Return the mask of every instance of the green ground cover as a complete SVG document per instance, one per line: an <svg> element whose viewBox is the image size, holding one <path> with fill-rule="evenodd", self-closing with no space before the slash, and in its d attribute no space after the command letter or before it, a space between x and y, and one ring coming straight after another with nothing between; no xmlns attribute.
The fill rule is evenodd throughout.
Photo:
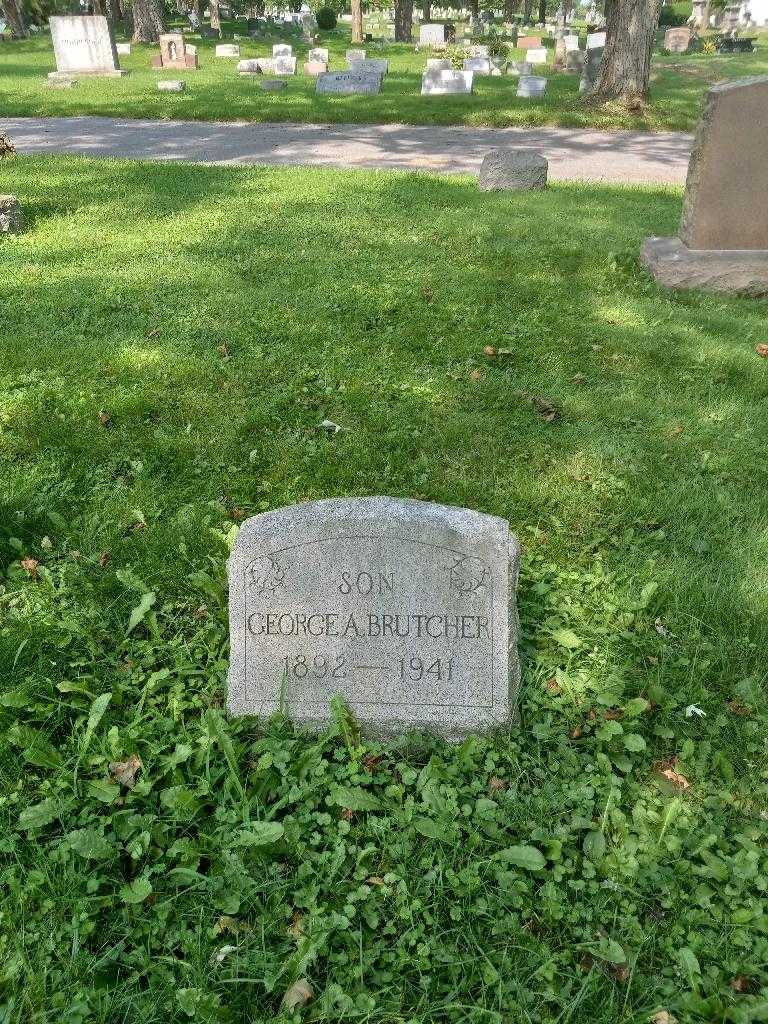
<svg viewBox="0 0 768 1024"><path fill-rule="evenodd" d="M748 1023L768 1018L768 830L765 702L768 364L754 349L766 339L766 301L661 292L636 265L642 237L675 229L680 192L557 185L543 194L479 194L473 179L427 175L15 158L0 166L0 191L17 193L29 214L29 232L0 240L0 907L0 1019L10 1022L262 1022L280 1017L283 997L305 978L315 995L292 1015L314 1021L493 1024L639 1021ZM463 505L508 518L525 545L521 586L522 728L453 746L418 736L384 745L362 741L341 710L326 736L306 737L282 721L228 723L222 711L228 654L224 562L242 516L308 498L379 492ZM346 428L333 437L316 428L327 417Z"/></svg>
<svg viewBox="0 0 768 1024"><path fill-rule="evenodd" d="M475 94L470 97L421 97L421 75L429 52L400 44L367 45L371 55L387 57L392 69L379 96L317 97L314 82L300 72L307 48L291 40L299 57L299 75L288 80L287 93L263 94L255 80L237 77L234 60L214 57L214 41L191 37L199 47L199 71L164 73L164 77L182 77L188 82L185 94L157 94L156 83L162 73L150 70L150 60L157 47L135 46L131 55L121 58L121 66L132 72L122 80L83 80L72 90L56 90L47 85L46 74L55 67L49 36L0 46L0 116L58 116L87 114L119 117L290 122L451 124L505 126L557 125L567 127L626 128L658 130L692 130L697 120L701 95L715 81L768 72L768 35L762 34L757 52L751 55L681 55L655 58L651 104L643 114L630 114L622 109L586 106L578 96L578 75L552 74L545 97L537 101L516 98L516 78L477 77ZM321 44L330 47L332 70L345 67L344 52L350 44L346 28L322 35ZM241 41L242 58L271 54L271 42ZM228 23L225 34L229 39L236 24Z"/></svg>

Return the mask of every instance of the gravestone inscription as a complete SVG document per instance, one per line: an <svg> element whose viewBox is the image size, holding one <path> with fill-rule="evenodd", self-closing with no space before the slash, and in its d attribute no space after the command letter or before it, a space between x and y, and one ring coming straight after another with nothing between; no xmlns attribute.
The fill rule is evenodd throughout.
<svg viewBox="0 0 768 1024"><path fill-rule="evenodd" d="M350 71L344 72L327 73L318 75L316 81L316 94L338 94L342 95L359 94L379 94L381 90L381 76L370 72Z"/></svg>
<svg viewBox="0 0 768 1024"><path fill-rule="evenodd" d="M519 680L515 597L520 547L505 520L465 509L386 497L317 500L256 516L244 523L229 562L231 658L227 704L231 713L268 715L282 706L297 722L315 727L328 723L330 697L343 696L362 726L383 734L421 727L452 737L510 722Z"/></svg>

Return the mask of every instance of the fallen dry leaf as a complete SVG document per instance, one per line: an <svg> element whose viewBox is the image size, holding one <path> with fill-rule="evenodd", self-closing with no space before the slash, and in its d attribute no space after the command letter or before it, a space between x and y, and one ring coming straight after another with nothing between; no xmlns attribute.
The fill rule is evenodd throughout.
<svg viewBox="0 0 768 1024"><path fill-rule="evenodd" d="M140 758L137 754L132 754L126 761L118 762L111 762L109 765L109 771L113 781L130 789L135 786L136 776L142 767L142 762Z"/></svg>
<svg viewBox="0 0 768 1024"><path fill-rule="evenodd" d="M386 884L384 878L380 876L372 876L366 879L366 884L376 886L383 886Z"/></svg>
<svg viewBox="0 0 768 1024"><path fill-rule="evenodd" d="M476 381L480 381L484 379L484 375L478 370L473 370L470 375L471 379Z"/></svg>
<svg viewBox="0 0 768 1024"><path fill-rule="evenodd" d="M679 788L684 791L690 788L691 784L687 778L670 767L668 767L660 770L660 775Z"/></svg>
<svg viewBox="0 0 768 1024"><path fill-rule="evenodd" d="M545 686L547 691L555 695L558 695L562 693L562 690L556 678L552 677L546 681Z"/></svg>
<svg viewBox="0 0 768 1024"><path fill-rule="evenodd" d="M312 999L314 994L311 986L306 979L299 979L290 986L283 997L283 1005L290 1011L307 1003Z"/></svg>
<svg viewBox="0 0 768 1024"><path fill-rule="evenodd" d="M755 350L758 355L763 358L768 358L768 344L764 343L759 343L761 344L756 345Z"/></svg>
<svg viewBox="0 0 768 1024"><path fill-rule="evenodd" d="M225 343L218 346L216 350L217 352L224 361L230 358L231 354L228 344Z"/></svg>
<svg viewBox="0 0 768 1024"><path fill-rule="evenodd" d="M23 568L32 579L36 579L38 575L38 571L39 561L31 557L26 557L20 560L21 567Z"/></svg>
<svg viewBox="0 0 768 1024"><path fill-rule="evenodd" d="M384 760L383 755L379 754L373 754L369 753L364 756L362 760L362 765L367 771L371 772Z"/></svg>
<svg viewBox="0 0 768 1024"><path fill-rule="evenodd" d="M206 605L201 605L192 613L192 617L197 620L202 620L208 617L208 610Z"/></svg>
<svg viewBox="0 0 768 1024"><path fill-rule="evenodd" d="M749 977L745 975L738 975L731 980L730 985L733 990L740 993L750 992L755 990L755 982Z"/></svg>
<svg viewBox="0 0 768 1024"><path fill-rule="evenodd" d="M585 379L585 373L577 372L572 379L574 383L579 384L583 383Z"/></svg>
<svg viewBox="0 0 768 1024"><path fill-rule="evenodd" d="M679 436L683 431L683 425L677 424L672 428L671 432L671 436Z"/></svg>
<svg viewBox="0 0 768 1024"><path fill-rule="evenodd" d="M342 812L342 818L347 821L350 821L354 820L355 812L348 808L345 808Z"/></svg>
<svg viewBox="0 0 768 1024"><path fill-rule="evenodd" d="M295 911L292 917L291 923L288 927L288 934L297 941L302 936L303 932L302 924L303 918L303 914L299 911Z"/></svg>
<svg viewBox="0 0 768 1024"><path fill-rule="evenodd" d="M217 921L214 927L215 934L223 934L228 932L234 935L251 931L250 927L247 923L239 921L234 917L227 915L222 915Z"/></svg>
<svg viewBox="0 0 768 1024"><path fill-rule="evenodd" d="M99 423L103 426L108 426L111 422L111 415L103 409L99 411L98 416Z"/></svg>
<svg viewBox="0 0 768 1024"><path fill-rule="evenodd" d="M668 1010L659 1010L649 1018L649 1024L678 1024L677 1019Z"/></svg>
<svg viewBox="0 0 768 1024"><path fill-rule="evenodd" d="M496 776L491 776L488 783L489 792L494 793L502 792L508 788L508 781Z"/></svg>
<svg viewBox="0 0 768 1024"><path fill-rule="evenodd" d="M495 347L488 345L483 348L483 354L491 359L497 355L497 350Z"/></svg>
<svg viewBox="0 0 768 1024"><path fill-rule="evenodd" d="M419 290L423 298L427 303L431 303L433 299L433 291L429 285L425 285Z"/></svg>
<svg viewBox="0 0 768 1024"><path fill-rule="evenodd" d="M109 551L104 551L99 558L99 564L103 569L107 565L110 560L111 556Z"/></svg>
<svg viewBox="0 0 768 1024"><path fill-rule="evenodd" d="M569 732L569 737L574 740L580 738L584 732L580 726L576 726Z"/></svg>
<svg viewBox="0 0 768 1024"><path fill-rule="evenodd" d="M607 709L604 713L604 718L607 720L619 720L623 718L625 713L623 709L617 708Z"/></svg>
<svg viewBox="0 0 768 1024"><path fill-rule="evenodd" d="M734 698L726 704L726 708L732 713L741 716L747 716L751 714L751 710L737 699Z"/></svg>
<svg viewBox="0 0 768 1024"><path fill-rule="evenodd" d="M611 964L607 966L609 972L619 983L626 983L630 976L630 968L625 964Z"/></svg>
<svg viewBox="0 0 768 1024"><path fill-rule="evenodd" d="M230 514L231 518L235 521L241 521L247 517L247 511L240 507L232 507Z"/></svg>
<svg viewBox="0 0 768 1024"><path fill-rule="evenodd" d="M531 399L532 404L536 410L544 420L545 422L550 423L556 422L560 417L560 411L555 403L547 397L534 395Z"/></svg>

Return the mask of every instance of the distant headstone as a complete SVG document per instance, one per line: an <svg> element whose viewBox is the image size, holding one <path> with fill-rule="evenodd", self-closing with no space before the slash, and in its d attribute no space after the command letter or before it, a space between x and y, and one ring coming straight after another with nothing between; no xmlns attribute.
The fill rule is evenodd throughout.
<svg viewBox="0 0 768 1024"><path fill-rule="evenodd" d="M510 75L518 76L531 74L533 66L529 61L511 61L507 66L507 73Z"/></svg>
<svg viewBox="0 0 768 1024"><path fill-rule="evenodd" d="M319 28L317 20L314 14L310 11L301 14L301 20L302 40L310 43L318 32Z"/></svg>
<svg viewBox="0 0 768 1024"><path fill-rule="evenodd" d="M155 69L198 69L198 60L196 47L187 44L181 32L176 33L164 33L159 36L160 54L155 56L151 60L151 66Z"/></svg>
<svg viewBox="0 0 768 1024"><path fill-rule="evenodd" d="M237 66L237 70L240 75L251 75L272 74L274 71L274 62L272 58L249 58L239 62Z"/></svg>
<svg viewBox="0 0 768 1024"><path fill-rule="evenodd" d="M329 61L329 52L328 48L322 47L316 47L309 50L307 60L311 62L323 62L327 64Z"/></svg>
<svg viewBox="0 0 768 1024"><path fill-rule="evenodd" d="M521 98L537 98L544 95L547 87L547 78L536 76L521 76L518 81L517 96Z"/></svg>
<svg viewBox="0 0 768 1024"><path fill-rule="evenodd" d="M579 50L579 35L566 35L563 37L566 53Z"/></svg>
<svg viewBox="0 0 768 1024"><path fill-rule="evenodd" d="M579 88L579 92L586 95L592 92L598 83L604 52L604 48L596 48L592 47L585 52L581 78Z"/></svg>
<svg viewBox="0 0 768 1024"><path fill-rule="evenodd" d="M330 700L337 695L344 699L365 731L385 735L417 728L457 739L470 732L508 725L514 718L519 677L515 594L520 549L505 520L465 509L385 497L320 500L264 513L244 522L228 564L231 655L227 703L231 714L268 716L281 708L299 724L320 729L330 721Z"/></svg>
<svg viewBox="0 0 768 1024"><path fill-rule="evenodd" d="M586 43L586 48L589 49L605 47L606 41L606 32L602 31L600 32L588 33Z"/></svg>
<svg viewBox="0 0 768 1024"><path fill-rule="evenodd" d="M768 205L765 200L768 184L768 75L734 81L709 88L690 159L679 238L647 238L641 252L641 261L661 284L674 288L697 288L768 296Z"/></svg>
<svg viewBox="0 0 768 1024"><path fill-rule="evenodd" d="M342 95L357 94L379 94L381 89L381 76L368 72L350 71L344 72L338 72L322 74L317 77L316 94L338 94Z"/></svg>
<svg viewBox="0 0 768 1024"><path fill-rule="evenodd" d="M443 24L421 24L419 31L419 41L420 45L440 45L446 43L446 26Z"/></svg>
<svg viewBox="0 0 768 1024"><path fill-rule="evenodd" d="M388 74L389 68L389 61L385 59L373 59L368 58L364 59L356 59L348 61L349 69L359 72L368 72L382 76Z"/></svg>
<svg viewBox="0 0 768 1024"><path fill-rule="evenodd" d="M547 184L548 162L542 155L530 150L511 150L495 149L488 152L483 159L478 179L479 188L484 191L513 190L517 191L538 190L545 188Z"/></svg>
<svg viewBox="0 0 768 1024"><path fill-rule="evenodd" d="M345 55L347 62L358 60L366 60L366 50L362 49L350 49L346 51Z"/></svg>
<svg viewBox="0 0 768 1024"><path fill-rule="evenodd" d="M131 43L127 42L116 43L116 51L118 56L131 54Z"/></svg>
<svg viewBox="0 0 768 1024"><path fill-rule="evenodd" d="M240 58L240 48L238 44L218 44L215 48L215 56L223 58Z"/></svg>
<svg viewBox="0 0 768 1024"><path fill-rule="evenodd" d="M671 53L684 53L688 50L692 37L692 30L688 27L673 27L667 29L664 36L664 48Z"/></svg>
<svg viewBox="0 0 768 1024"><path fill-rule="evenodd" d="M534 64L547 64L547 49L542 47L540 48L529 48L526 52L526 58L529 63Z"/></svg>
<svg viewBox="0 0 768 1024"><path fill-rule="evenodd" d="M484 44L476 44L468 47L467 50L468 56L472 57L489 58L489 46Z"/></svg>
<svg viewBox="0 0 768 1024"><path fill-rule="evenodd" d="M258 84L263 91L272 92L279 92L287 89L287 84L284 80L278 79L259 78Z"/></svg>
<svg viewBox="0 0 768 1024"><path fill-rule="evenodd" d="M452 64L450 60L437 58L429 58L426 62L426 71L433 71L452 70Z"/></svg>
<svg viewBox="0 0 768 1024"><path fill-rule="evenodd" d="M463 65L463 70L469 72L480 75L489 75L491 71L490 59L481 57L471 57L464 60Z"/></svg>
<svg viewBox="0 0 768 1024"><path fill-rule="evenodd" d="M472 71L462 70L441 70L437 71L427 71L422 77L421 95L470 95L473 91L474 76Z"/></svg>
<svg viewBox="0 0 768 1024"><path fill-rule="evenodd" d="M541 36L519 36L517 42L517 48L524 49L539 48L541 45Z"/></svg>
<svg viewBox="0 0 768 1024"><path fill-rule="evenodd" d="M16 196L12 195L0 195L0 234L18 234L22 233L25 227L25 221L21 205Z"/></svg>
<svg viewBox="0 0 768 1024"><path fill-rule="evenodd" d="M157 89L161 92L174 92L176 93L183 92L186 86L185 82L181 80L161 80L157 82Z"/></svg>
<svg viewBox="0 0 768 1024"><path fill-rule="evenodd" d="M283 56L279 55L272 58L272 73L283 76L294 76L296 72L297 58L292 56Z"/></svg>
<svg viewBox="0 0 768 1024"><path fill-rule="evenodd" d="M585 60L585 51L577 50L566 51L565 62L565 70L568 72L576 72L580 74L583 72Z"/></svg>
<svg viewBox="0 0 768 1024"><path fill-rule="evenodd" d="M304 73L306 76L315 77L328 71L328 64L324 61L317 61L309 60L304 63L303 68Z"/></svg>
<svg viewBox="0 0 768 1024"><path fill-rule="evenodd" d="M49 22L57 69L47 76L52 80L77 76L94 76L119 77L128 73L120 69L117 52L109 22L105 16L79 16L51 16Z"/></svg>
<svg viewBox="0 0 768 1024"><path fill-rule="evenodd" d="M272 48L272 53L273 57L289 57L293 56L293 49L291 45L285 44L275 44Z"/></svg>

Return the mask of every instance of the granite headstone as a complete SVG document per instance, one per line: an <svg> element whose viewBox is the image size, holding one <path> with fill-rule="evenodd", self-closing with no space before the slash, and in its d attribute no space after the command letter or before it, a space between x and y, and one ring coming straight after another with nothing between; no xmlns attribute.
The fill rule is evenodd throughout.
<svg viewBox="0 0 768 1024"><path fill-rule="evenodd" d="M505 520L470 510L390 497L318 500L262 514L244 522L229 562L231 655L227 703L231 714L267 716L281 708L298 723L315 728L328 724L330 698L342 696L365 730L385 735L419 727L453 738L507 724L515 718L515 701L519 680L515 594L520 549Z"/></svg>
<svg viewBox="0 0 768 1024"><path fill-rule="evenodd" d="M114 38L107 18L99 15L79 16L51 16L49 22L57 69L47 76L52 80L74 76L94 76L119 77L128 73L120 69Z"/></svg>

